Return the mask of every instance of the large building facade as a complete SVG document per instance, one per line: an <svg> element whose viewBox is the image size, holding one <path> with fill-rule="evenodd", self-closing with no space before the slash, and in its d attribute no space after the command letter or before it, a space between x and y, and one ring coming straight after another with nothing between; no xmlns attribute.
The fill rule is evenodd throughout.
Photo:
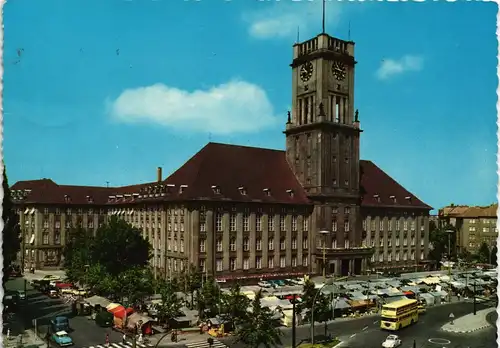
<svg viewBox="0 0 500 348"><path fill-rule="evenodd" d="M456 238L457 253L467 251L473 253L477 252L482 244L486 243L490 250L497 245L498 232L497 223L497 216L498 204L492 204L488 206L460 206L452 205L439 209L438 217L441 225L451 225L455 227L457 231Z"/></svg>
<svg viewBox="0 0 500 348"><path fill-rule="evenodd" d="M323 273L341 275L362 273L383 268L415 268L425 261L428 253L428 228L430 207L400 185L372 162L360 160L359 145L361 132L358 112L354 108L354 44L321 34L314 38L295 45L292 66L292 108L285 126L286 151L209 143L165 180L159 168L156 182L122 187L91 187L59 185L48 179L17 182L12 188L23 231L22 261L26 267L60 267L63 247L72 225L95 230L111 216L122 218L140 229L153 247L152 265L159 275L170 277L195 264L202 272L222 280Z"/></svg>

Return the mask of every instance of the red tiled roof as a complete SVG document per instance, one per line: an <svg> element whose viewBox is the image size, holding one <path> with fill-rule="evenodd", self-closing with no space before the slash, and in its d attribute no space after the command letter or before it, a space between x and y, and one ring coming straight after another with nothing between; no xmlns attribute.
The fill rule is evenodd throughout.
<svg viewBox="0 0 500 348"><path fill-rule="evenodd" d="M16 182L12 187L13 190L31 189L23 201L27 204L31 203L50 204L65 204L65 195L69 195L72 204L89 204L87 196L91 196L95 205L123 203L148 200L211 200L249 202L260 202L294 204L311 204L305 192L288 165L284 151L214 143L209 143L166 179L159 183L154 182L121 187L95 187L58 185L49 179ZM365 191L362 204L366 206L394 206L432 209L406 190L373 163L369 161L360 161L363 174L361 183ZM108 198L111 195L126 195L111 203ZM247 194L241 194L240 187L244 189ZM379 195L380 200L375 199L374 195ZM217 187L218 193L211 187ZM269 189L269 196L264 190ZM391 197L395 196L395 202Z"/></svg>

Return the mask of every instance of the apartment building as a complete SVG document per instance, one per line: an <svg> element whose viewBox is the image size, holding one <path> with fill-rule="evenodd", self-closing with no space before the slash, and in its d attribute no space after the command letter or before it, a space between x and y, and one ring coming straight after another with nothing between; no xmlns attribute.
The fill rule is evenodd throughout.
<svg viewBox="0 0 500 348"><path fill-rule="evenodd" d="M492 204L488 206L457 206L453 205L445 207L439 210L439 217L442 224L449 224L457 228L457 246L458 252L464 251L477 252L483 242L491 248L496 245L498 235L497 216L498 204Z"/></svg>
<svg viewBox="0 0 500 348"><path fill-rule="evenodd" d="M286 276L323 273L340 275L361 274L373 269L416 267L427 259L429 211L433 209L408 191L372 162L361 160L359 154L360 127L359 112L354 110L354 43L337 39L323 33L313 39L294 45L292 67L292 108L285 125L286 151L209 143L165 180L159 170L156 181L144 184L110 188L59 185L49 179L17 182L13 187L24 233L22 256L25 265L32 265L36 268L60 266L62 248L71 222L94 230L110 216L117 216L140 228L153 247L152 265L158 274L168 277L183 270L190 264L198 266L200 270L221 280Z"/></svg>

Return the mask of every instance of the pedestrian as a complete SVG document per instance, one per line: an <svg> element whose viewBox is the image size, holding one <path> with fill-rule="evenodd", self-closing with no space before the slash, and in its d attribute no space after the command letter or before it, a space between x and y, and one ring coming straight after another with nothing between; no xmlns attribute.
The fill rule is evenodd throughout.
<svg viewBox="0 0 500 348"><path fill-rule="evenodd" d="M110 343L109 340L109 335L110 334L106 333L105 344L106 347L109 347Z"/></svg>
<svg viewBox="0 0 500 348"><path fill-rule="evenodd" d="M143 336L142 331L139 335L138 342L141 343L143 342Z"/></svg>
<svg viewBox="0 0 500 348"><path fill-rule="evenodd" d="M7 329L7 339L11 338L10 337L10 329Z"/></svg>
<svg viewBox="0 0 500 348"><path fill-rule="evenodd" d="M460 298L461 296L459 292L457 294L458 301L460 301Z"/></svg>
<svg viewBox="0 0 500 348"><path fill-rule="evenodd" d="M124 333L122 337L122 343L125 344L126 344L126 334Z"/></svg>

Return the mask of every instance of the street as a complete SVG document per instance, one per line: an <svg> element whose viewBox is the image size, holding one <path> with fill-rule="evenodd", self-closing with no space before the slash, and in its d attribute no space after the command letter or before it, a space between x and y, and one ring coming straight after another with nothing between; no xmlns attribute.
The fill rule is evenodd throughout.
<svg viewBox="0 0 500 348"><path fill-rule="evenodd" d="M22 318L26 329L36 330L33 324L33 319L37 319L37 330L42 338L47 331L50 320L56 316L65 316L69 318L71 330L69 333L74 343L74 348L80 348L98 345L103 345L105 342L106 333L109 333L110 343L121 342L122 336L119 332L114 331L110 328L102 328L96 325L95 321L90 320L83 316L73 316L71 313L71 308L69 304L65 304L61 299L52 299L32 288L28 285L26 302L21 305L18 313ZM10 280L5 287L10 290L23 290L24 286L24 280L20 278Z"/></svg>
<svg viewBox="0 0 500 348"><path fill-rule="evenodd" d="M495 332L493 328L481 331L476 334L458 335L440 332L440 327L448 321L451 312L457 317L473 312L473 303L454 303L428 308L426 315L422 315L416 325L403 329L397 333L403 340L402 348L411 348L415 338L417 342L417 348L441 348L445 346L449 348L485 348L496 347ZM341 320L328 324L327 333L340 338L344 342L339 348L369 348L374 347L379 348L390 332L380 330L379 316L370 316L362 318L349 320ZM310 338L310 325L297 327L297 344ZM291 347L292 343L291 328L283 328L282 347ZM446 338L445 342L449 341L456 345L437 345L427 341L433 338ZM221 340L232 347L243 347L245 346L234 342L234 337ZM315 324L315 336L324 335L324 324ZM477 304L477 310L487 307L483 304Z"/></svg>

